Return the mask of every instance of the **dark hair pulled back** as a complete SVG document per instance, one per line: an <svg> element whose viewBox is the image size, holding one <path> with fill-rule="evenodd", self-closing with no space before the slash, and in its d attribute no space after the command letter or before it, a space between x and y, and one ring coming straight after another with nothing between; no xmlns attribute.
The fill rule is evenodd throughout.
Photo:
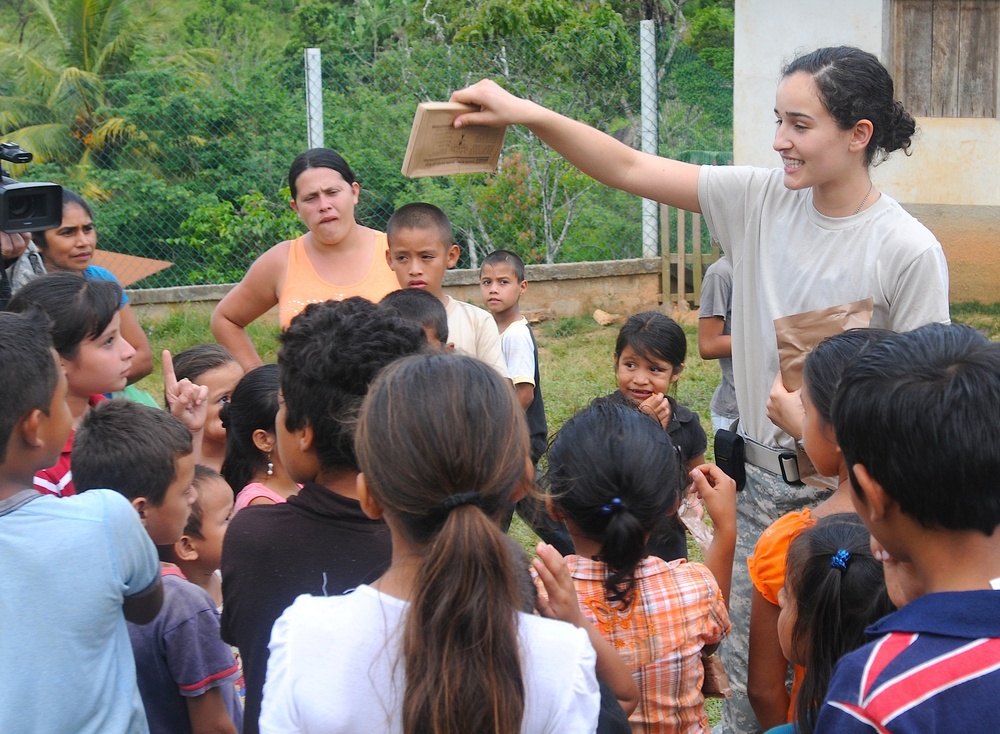
<svg viewBox="0 0 1000 734"><path fill-rule="evenodd" d="M220 472L236 494L250 483L255 475L265 470L268 458L256 445L253 438L254 431L260 429L272 434L276 433L275 418L278 410L279 370L277 364L269 364L257 368L246 374L233 390L230 400L220 411L220 416L226 431L225 457Z"/></svg>
<svg viewBox="0 0 1000 734"><path fill-rule="evenodd" d="M832 407L838 386L854 360L870 346L886 336L892 334L891 330L876 328L855 328L827 338L818 345L807 355L803 370L803 379L810 400L825 424L833 425Z"/></svg>
<svg viewBox="0 0 1000 734"><path fill-rule="evenodd" d="M348 184L356 183L355 175L346 160L334 150L326 148L312 148L298 155L293 161L289 169L288 180L291 195L294 200L297 195L297 179L304 171L315 168L329 168L339 173Z"/></svg>
<svg viewBox="0 0 1000 734"><path fill-rule="evenodd" d="M74 204L80 207L85 212L86 216L93 220L93 215L89 204L77 193L67 188L63 187L62 202L62 207L64 214L67 207ZM44 251L48 248L48 243L46 237L48 230L34 232L33 238L37 246ZM58 229L58 227L54 227L53 229Z"/></svg>
<svg viewBox="0 0 1000 734"><path fill-rule="evenodd" d="M782 70L782 79L799 72L809 73L816 85L821 100L841 129L849 130L861 119L868 119L873 125L873 133L866 150L866 165L882 163L893 151L902 150L908 154L916 126L914 119L894 97L894 83L889 73L874 54L853 47L839 46L821 48L795 59Z"/></svg>
<svg viewBox="0 0 1000 734"><path fill-rule="evenodd" d="M825 517L796 537L789 547L786 570L786 587L791 586L796 608L796 616L792 632L793 645L804 648L806 673L796 699L796 731L811 734L831 679L834 666L842 656L858 648L867 641L864 629L895 609L886 590L882 566L871 554L869 532L855 513L845 513ZM841 549L850 553L844 569L839 569L830 562Z"/></svg>
<svg viewBox="0 0 1000 734"><path fill-rule="evenodd" d="M356 436L357 458L371 494L407 537L422 548L403 636L403 655L406 687L403 698L403 731L408 734L420 732L513 734L520 730L525 696L517 634L517 613L521 603L518 576L498 521L529 469L529 440L524 415L508 383L493 368L471 357L438 354L411 356L391 364L375 379L361 409Z"/></svg>
<svg viewBox="0 0 1000 734"><path fill-rule="evenodd" d="M673 319L657 311L646 311L629 317L619 331L615 346L616 359L620 357L627 346L646 359L661 360L677 367L685 363L687 347L686 337L680 325Z"/></svg>
<svg viewBox="0 0 1000 734"><path fill-rule="evenodd" d="M625 607L631 603L636 587L635 569L646 555L646 538L663 516L675 509L678 503L683 481L678 458L667 435L658 424L629 406L599 399L564 423L548 451L549 468L546 477L555 505L587 536L601 543L600 559L608 565L608 575L604 583L608 599Z"/></svg>

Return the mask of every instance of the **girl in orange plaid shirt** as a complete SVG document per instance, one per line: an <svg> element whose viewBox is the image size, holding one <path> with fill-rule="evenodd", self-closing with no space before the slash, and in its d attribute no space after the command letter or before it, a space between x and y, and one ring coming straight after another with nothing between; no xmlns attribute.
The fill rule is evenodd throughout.
<svg viewBox="0 0 1000 734"><path fill-rule="evenodd" d="M569 420L559 432L550 449L548 479L552 494L552 515L566 523L578 554L565 557L584 614L622 655L640 689L640 703L629 719L634 732L709 732L701 689L704 673L701 655L712 651L730 630L726 604L735 544L735 483L714 465L703 464L689 471L681 465L668 437L656 421L632 408L599 400ZM668 562L647 554L646 542L657 520L675 511L688 481L694 482L688 490L703 499L715 526L715 537L703 564L678 559Z"/></svg>

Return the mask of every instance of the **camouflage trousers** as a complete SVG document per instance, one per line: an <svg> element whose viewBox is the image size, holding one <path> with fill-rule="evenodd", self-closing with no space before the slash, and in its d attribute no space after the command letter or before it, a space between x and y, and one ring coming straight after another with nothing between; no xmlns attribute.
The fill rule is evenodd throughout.
<svg viewBox="0 0 1000 734"><path fill-rule="evenodd" d="M723 702L722 723L712 731L730 734L755 734L761 730L747 697L747 672L752 582L749 577L747 561L763 531L775 520L784 514L817 504L826 494L808 485L789 485L781 477L750 464L746 464L746 487L738 496L737 509L737 540L729 605L729 611L732 628L730 634L722 643L721 653L733 691L733 697Z"/></svg>

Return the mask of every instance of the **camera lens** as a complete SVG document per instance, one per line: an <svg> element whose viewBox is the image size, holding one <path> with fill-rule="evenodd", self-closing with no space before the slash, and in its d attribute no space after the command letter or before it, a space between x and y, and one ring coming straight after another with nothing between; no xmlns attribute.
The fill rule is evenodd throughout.
<svg viewBox="0 0 1000 734"><path fill-rule="evenodd" d="M15 195L10 197L8 204L8 212L10 217L19 219L31 217L37 209L40 197L32 195Z"/></svg>

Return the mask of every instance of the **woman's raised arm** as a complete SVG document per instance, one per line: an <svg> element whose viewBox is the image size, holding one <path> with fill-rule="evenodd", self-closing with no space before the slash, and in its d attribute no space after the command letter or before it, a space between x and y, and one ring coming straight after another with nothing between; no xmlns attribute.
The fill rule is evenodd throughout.
<svg viewBox="0 0 1000 734"><path fill-rule="evenodd" d="M566 117L535 103L511 94L491 80L483 80L451 94L451 101L481 106L481 111L461 114L455 119L455 126L478 125L497 127L514 124L525 126L583 173L606 185L678 208L699 212L698 187L699 166L640 152L594 128Z"/></svg>

